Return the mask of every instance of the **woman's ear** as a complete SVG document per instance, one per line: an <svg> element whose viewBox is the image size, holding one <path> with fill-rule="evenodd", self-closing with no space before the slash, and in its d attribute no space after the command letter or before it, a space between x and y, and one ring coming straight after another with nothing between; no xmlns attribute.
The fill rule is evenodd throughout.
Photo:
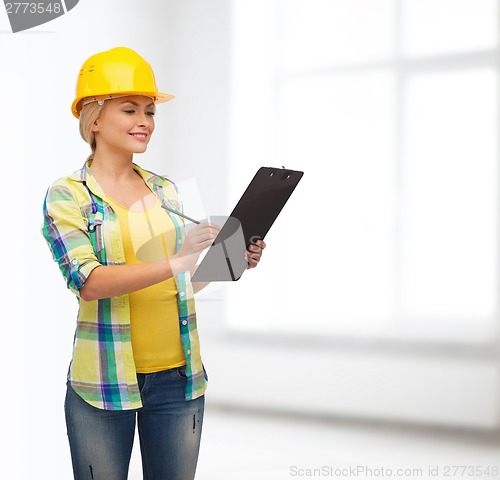
<svg viewBox="0 0 500 480"><path fill-rule="evenodd" d="M98 133L99 129L98 120L95 120L92 126L92 132L96 133L97 131Z"/></svg>

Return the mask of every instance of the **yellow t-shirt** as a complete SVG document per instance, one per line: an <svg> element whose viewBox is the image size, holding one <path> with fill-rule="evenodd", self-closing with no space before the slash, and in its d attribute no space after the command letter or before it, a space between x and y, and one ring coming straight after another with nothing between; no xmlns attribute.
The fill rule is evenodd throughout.
<svg viewBox="0 0 500 480"><path fill-rule="evenodd" d="M186 364L180 337L177 297L178 292L174 277L129 294L130 307L131 339L135 365L137 373L150 373L180 366ZM109 198L110 202L118 217L123 243L126 264L137 264L160 260L175 254L175 227L167 213L161 206L159 199L155 197L155 205L149 208L137 209L128 209Z"/></svg>

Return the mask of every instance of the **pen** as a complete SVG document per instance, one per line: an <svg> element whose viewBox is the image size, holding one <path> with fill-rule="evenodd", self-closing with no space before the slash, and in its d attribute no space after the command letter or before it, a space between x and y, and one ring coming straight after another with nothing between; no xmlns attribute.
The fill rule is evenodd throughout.
<svg viewBox="0 0 500 480"><path fill-rule="evenodd" d="M200 224L201 222L194 219L175 210L168 207L164 206L165 209L173 213L190 221L197 224Z"/></svg>

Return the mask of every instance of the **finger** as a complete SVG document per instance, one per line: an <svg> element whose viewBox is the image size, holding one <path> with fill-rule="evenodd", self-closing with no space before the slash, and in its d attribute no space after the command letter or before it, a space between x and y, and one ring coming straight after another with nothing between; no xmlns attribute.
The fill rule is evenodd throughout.
<svg viewBox="0 0 500 480"><path fill-rule="evenodd" d="M193 238L197 241L195 242L202 242L211 239L215 239L216 237L217 236L213 233L209 232L202 232L197 235Z"/></svg>
<svg viewBox="0 0 500 480"><path fill-rule="evenodd" d="M197 244L198 245L203 249L208 247L212 245L213 244L216 237L217 236L208 235L210 236L201 237L198 239Z"/></svg>
<svg viewBox="0 0 500 480"><path fill-rule="evenodd" d="M253 261L252 260L248 260L247 263L247 269L255 268L257 264Z"/></svg>
<svg viewBox="0 0 500 480"><path fill-rule="evenodd" d="M249 255L249 259L252 259L258 262L260 260L261 256L261 255L256 253L252 253Z"/></svg>
<svg viewBox="0 0 500 480"><path fill-rule="evenodd" d="M199 236L212 236L214 239L219 234L219 230L214 229L209 227L208 227L198 231L197 234Z"/></svg>
<svg viewBox="0 0 500 480"><path fill-rule="evenodd" d="M266 243L262 240L258 240L254 243L256 244L252 244L250 245L254 245L262 250L265 248L266 248Z"/></svg>
<svg viewBox="0 0 500 480"><path fill-rule="evenodd" d="M193 233L194 231L196 235L202 232L209 232L217 235L220 230L220 228L208 225L200 225L193 229Z"/></svg>
<svg viewBox="0 0 500 480"><path fill-rule="evenodd" d="M200 243L197 243L193 246L193 250L196 252L200 252L205 249L210 247L213 243L213 240L211 239Z"/></svg>
<svg viewBox="0 0 500 480"><path fill-rule="evenodd" d="M204 226L206 227L204 228L208 228L214 231L219 232L221 229L218 225L214 224L208 224Z"/></svg>
<svg viewBox="0 0 500 480"><path fill-rule="evenodd" d="M219 232L221 228L218 224L217 224L209 222L208 225L213 228L218 230Z"/></svg>
<svg viewBox="0 0 500 480"><path fill-rule="evenodd" d="M262 255L262 249L259 247L255 245L250 245L247 249L246 251L250 254L257 255Z"/></svg>
<svg viewBox="0 0 500 480"><path fill-rule="evenodd" d="M248 262L255 266L260 260L260 255L254 254L248 254L247 257L247 262Z"/></svg>
<svg viewBox="0 0 500 480"><path fill-rule="evenodd" d="M248 248L248 250L252 252L256 252L258 253L262 251L261 247L258 246L254 244L251 244Z"/></svg>
<svg viewBox="0 0 500 480"><path fill-rule="evenodd" d="M217 236L218 232L208 228L205 229L201 229L196 232L196 233L192 235L199 241L204 241L210 238L215 239Z"/></svg>
<svg viewBox="0 0 500 480"><path fill-rule="evenodd" d="M251 259L250 260L248 263L248 267L246 268L254 268L256 267L258 262L255 261Z"/></svg>
<svg viewBox="0 0 500 480"><path fill-rule="evenodd" d="M250 268L253 263L253 261L250 256L251 255L247 249L244 254L244 258L245 260L248 264L247 268Z"/></svg>

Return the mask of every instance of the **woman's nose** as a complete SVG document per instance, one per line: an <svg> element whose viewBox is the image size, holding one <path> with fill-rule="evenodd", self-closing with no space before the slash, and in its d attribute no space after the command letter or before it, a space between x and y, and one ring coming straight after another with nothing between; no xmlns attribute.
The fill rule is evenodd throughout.
<svg viewBox="0 0 500 480"><path fill-rule="evenodd" d="M144 126L148 124L151 118L148 114L149 113L144 113L140 114L137 122L138 124L138 126Z"/></svg>

